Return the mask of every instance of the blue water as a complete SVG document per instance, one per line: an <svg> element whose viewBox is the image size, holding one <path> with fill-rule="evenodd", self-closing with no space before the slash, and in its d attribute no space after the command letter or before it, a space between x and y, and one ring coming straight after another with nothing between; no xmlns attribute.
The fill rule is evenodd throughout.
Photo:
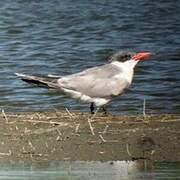
<svg viewBox="0 0 180 180"><path fill-rule="evenodd" d="M6 164L0 165L0 179L7 180L22 180L20 179L27 180L33 179L40 180L58 180L56 179L65 180L111 180L165 180L180 179L180 163L156 163L149 167L148 168L148 164L144 165L143 163L135 162L118 161L110 162L97 162L99 161L89 162L80 161L72 162L67 162L63 161L58 163L38 164L31 164L31 165L20 163L22 164Z"/></svg>
<svg viewBox="0 0 180 180"><path fill-rule="evenodd" d="M119 50L146 51L152 52L153 56L150 60L139 63L136 70L133 84L125 94L118 98L109 105L109 110L114 113L120 113L124 114L135 113L142 113L142 108L143 100L146 99L146 113L180 113L180 23L180 0L173 1L161 0L157 1L141 0L127 1L129 0L103 0L99 1L91 0L60 0L45 0L41 1L33 0L29 1L21 0L7 0L5 1L0 1L0 107L7 111L32 111L60 109L66 107L72 110L85 111L89 111L88 106L67 98L54 91L49 91L42 88L36 88L21 81L13 73L18 72L45 74L54 74L67 75L73 73L78 72L87 68L106 63L110 54Z"/></svg>

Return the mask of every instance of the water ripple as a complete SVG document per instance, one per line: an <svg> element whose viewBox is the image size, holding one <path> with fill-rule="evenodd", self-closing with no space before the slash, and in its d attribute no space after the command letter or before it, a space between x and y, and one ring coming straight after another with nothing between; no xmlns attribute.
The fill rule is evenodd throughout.
<svg viewBox="0 0 180 180"><path fill-rule="evenodd" d="M0 62L1 66L0 77L0 106L7 110L20 111L31 111L60 108L65 106L77 110L88 111L88 106L80 104L61 95L56 92L52 92L41 88L35 88L22 82L14 76L14 72L20 72L45 74L52 73L65 75L81 71L83 69L106 63L108 58L112 52L121 49L128 49L136 51L149 51L153 53L152 59L142 63L137 66L133 85L127 93L118 98L110 104L109 109L115 113L142 113L142 105L144 98L147 100L147 113L180 113L180 63L180 41L179 37L180 33L180 23L179 19L180 13L180 4L176 1L160 1L156 2L146 0L126 1L124 0L120 2L117 0L113 1L85 1L79 0L75 2L71 0L61 1L56 0L39 2L37 1L28 1L16 0L12 1L0 2Z"/></svg>

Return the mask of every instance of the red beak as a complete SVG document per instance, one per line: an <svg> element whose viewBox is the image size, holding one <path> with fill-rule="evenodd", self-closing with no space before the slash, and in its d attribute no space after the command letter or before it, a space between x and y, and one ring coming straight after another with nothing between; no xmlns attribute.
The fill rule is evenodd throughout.
<svg viewBox="0 0 180 180"><path fill-rule="evenodd" d="M132 57L133 60L138 61L148 59L150 57L151 53L147 52L140 52L142 53L138 53Z"/></svg>

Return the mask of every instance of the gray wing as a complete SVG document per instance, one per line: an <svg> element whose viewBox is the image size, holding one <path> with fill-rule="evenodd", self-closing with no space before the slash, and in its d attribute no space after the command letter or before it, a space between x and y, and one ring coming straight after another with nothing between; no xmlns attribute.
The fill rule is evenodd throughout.
<svg viewBox="0 0 180 180"><path fill-rule="evenodd" d="M79 73L63 77L58 80L58 83L60 87L72 90L78 91L82 93L91 97L105 97L116 96L122 93L122 92L125 88L129 86L129 84L125 79L121 77L122 70L114 65L112 64L107 64L109 65L98 66L100 67L91 68ZM119 74L119 78L114 77Z"/></svg>

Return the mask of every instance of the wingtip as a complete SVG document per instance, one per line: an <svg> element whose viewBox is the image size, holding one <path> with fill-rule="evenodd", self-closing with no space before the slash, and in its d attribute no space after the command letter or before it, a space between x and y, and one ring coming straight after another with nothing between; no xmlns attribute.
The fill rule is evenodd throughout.
<svg viewBox="0 0 180 180"><path fill-rule="evenodd" d="M13 73L17 76L20 74L18 73Z"/></svg>
<svg viewBox="0 0 180 180"><path fill-rule="evenodd" d="M27 75L20 73L14 73L16 76L21 77L25 77Z"/></svg>

